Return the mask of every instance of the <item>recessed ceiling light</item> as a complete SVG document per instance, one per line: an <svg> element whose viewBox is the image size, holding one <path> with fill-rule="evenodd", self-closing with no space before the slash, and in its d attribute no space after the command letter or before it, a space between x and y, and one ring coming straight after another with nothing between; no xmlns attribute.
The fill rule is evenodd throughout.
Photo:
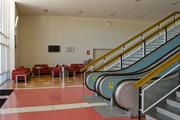
<svg viewBox="0 0 180 120"><path fill-rule="evenodd" d="M180 3L180 1L177 1L172 3L169 5L174 6Z"/></svg>
<svg viewBox="0 0 180 120"><path fill-rule="evenodd" d="M110 15L111 17L116 15L116 12L112 12Z"/></svg>
<svg viewBox="0 0 180 120"><path fill-rule="evenodd" d="M112 21L106 21L105 26L109 27L110 26L112 25Z"/></svg>
<svg viewBox="0 0 180 120"><path fill-rule="evenodd" d="M140 14L139 18L142 18L146 16L145 14L141 15Z"/></svg>
<svg viewBox="0 0 180 120"><path fill-rule="evenodd" d="M84 13L85 12L82 10L77 13L80 15Z"/></svg>
<svg viewBox="0 0 180 120"><path fill-rule="evenodd" d="M44 13L47 13L48 11L48 9L44 9Z"/></svg>

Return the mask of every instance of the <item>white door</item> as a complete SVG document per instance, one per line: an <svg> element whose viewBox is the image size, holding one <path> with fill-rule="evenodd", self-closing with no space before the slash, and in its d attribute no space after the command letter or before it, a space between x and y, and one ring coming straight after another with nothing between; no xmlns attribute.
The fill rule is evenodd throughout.
<svg viewBox="0 0 180 120"><path fill-rule="evenodd" d="M93 49L93 58L94 60L98 58L104 54L111 50L112 49L100 49L96 48L98 49Z"/></svg>

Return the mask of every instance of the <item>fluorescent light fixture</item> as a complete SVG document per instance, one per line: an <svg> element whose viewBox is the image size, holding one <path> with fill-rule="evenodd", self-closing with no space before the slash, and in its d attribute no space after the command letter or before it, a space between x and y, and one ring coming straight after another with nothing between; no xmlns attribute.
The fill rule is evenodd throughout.
<svg viewBox="0 0 180 120"><path fill-rule="evenodd" d="M108 26L112 26L112 21L106 21L105 26L110 27Z"/></svg>
<svg viewBox="0 0 180 120"><path fill-rule="evenodd" d="M15 28L16 28L19 20L19 16L16 16L15 23Z"/></svg>
<svg viewBox="0 0 180 120"><path fill-rule="evenodd" d="M116 12L112 12L110 15L111 17L116 15Z"/></svg>
<svg viewBox="0 0 180 120"><path fill-rule="evenodd" d="M85 12L82 10L77 13L80 15L84 13Z"/></svg>
<svg viewBox="0 0 180 120"><path fill-rule="evenodd" d="M48 13L49 10L48 9L44 9L43 11L44 13Z"/></svg>
<svg viewBox="0 0 180 120"><path fill-rule="evenodd" d="M175 1L177 2L174 2L169 5L174 6L176 6L174 5L180 4L180 1Z"/></svg>

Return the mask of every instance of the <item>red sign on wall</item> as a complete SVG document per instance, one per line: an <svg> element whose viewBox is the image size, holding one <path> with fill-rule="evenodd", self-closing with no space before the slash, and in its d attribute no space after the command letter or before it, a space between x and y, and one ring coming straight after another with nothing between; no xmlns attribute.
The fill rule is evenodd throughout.
<svg viewBox="0 0 180 120"><path fill-rule="evenodd" d="M90 55L90 50L87 50L87 55Z"/></svg>

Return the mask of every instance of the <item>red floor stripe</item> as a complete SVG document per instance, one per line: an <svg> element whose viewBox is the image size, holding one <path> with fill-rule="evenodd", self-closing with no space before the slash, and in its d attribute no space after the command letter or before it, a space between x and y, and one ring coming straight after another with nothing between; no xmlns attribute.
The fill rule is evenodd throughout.
<svg viewBox="0 0 180 120"><path fill-rule="evenodd" d="M60 88L42 89L22 90L17 90L12 93L9 98L3 106L2 108L7 108L22 107L39 106L52 105L63 104L67 104L84 102L83 97L82 99L83 93L83 88L81 87L68 87L66 88ZM84 95L92 95L92 94L89 90L85 89L84 91Z"/></svg>

